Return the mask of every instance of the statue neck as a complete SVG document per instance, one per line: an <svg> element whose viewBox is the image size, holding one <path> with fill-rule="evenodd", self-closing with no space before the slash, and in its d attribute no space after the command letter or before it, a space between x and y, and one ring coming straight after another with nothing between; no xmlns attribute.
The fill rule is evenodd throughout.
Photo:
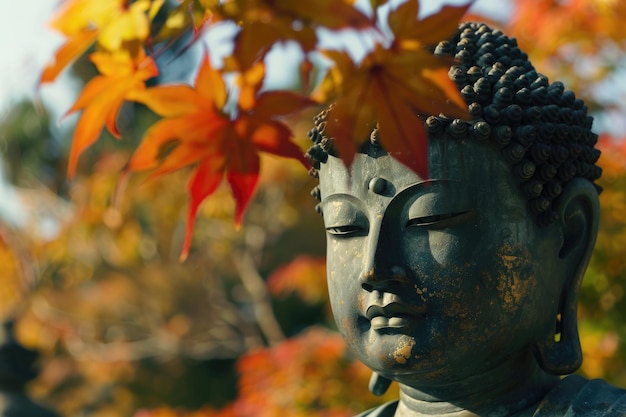
<svg viewBox="0 0 626 417"><path fill-rule="evenodd" d="M412 383L406 384L400 381L400 398L395 417L419 417L423 416L434 417L468 417L472 416L491 417L520 417L533 414L535 407L558 382L561 378L545 373L538 365L530 353L523 356L511 358L480 374L456 381L448 381L444 384L420 386Z"/></svg>

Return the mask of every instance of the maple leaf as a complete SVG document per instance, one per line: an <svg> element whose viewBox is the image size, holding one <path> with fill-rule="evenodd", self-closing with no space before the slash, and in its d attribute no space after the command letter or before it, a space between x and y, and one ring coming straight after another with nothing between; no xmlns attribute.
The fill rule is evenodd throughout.
<svg viewBox="0 0 626 417"><path fill-rule="evenodd" d="M135 59L124 53L109 54L102 52L91 54L90 58L102 75L96 76L86 85L77 99L67 113L68 114L83 110L75 128L68 164L68 177L73 178L80 154L97 140L104 125L113 136L120 138L119 133L115 124L120 108L125 100L135 92L144 89L146 80L157 75L158 70L153 60L142 53Z"/></svg>
<svg viewBox="0 0 626 417"><path fill-rule="evenodd" d="M165 0L138 0L129 5L126 0L67 0L50 23L50 27L65 35L68 39L56 52L52 62L45 67L40 78L40 83L53 82L65 67L81 55L96 42L103 48L109 51L124 49L124 44L134 42L140 45L149 37L150 22L163 4ZM135 46L134 50L142 49Z"/></svg>
<svg viewBox="0 0 626 417"><path fill-rule="evenodd" d="M388 0L369 0L370 5L373 11L377 9L381 6L387 4Z"/></svg>
<svg viewBox="0 0 626 417"><path fill-rule="evenodd" d="M129 6L121 13L113 17L102 28L99 35L98 40L99 45L110 51L117 50L121 48L123 42L130 42L136 40L142 42L147 39L150 33L150 21L146 13L150 10L151 1L136 1ZM163 0L158 3L163 3Z"/></svg>
<svg viewBox="0 0 626 417"><path fill-rule="evenodd" d="M391 12L388 16L388 24L394 36L393 47L410 50L422 49L432 45L435 45L441 41L447 39L457 30L459 21L466 13L473 3L472 1L462 6L443 6L440 12L428 16L421 20L417 21L419 10L419 0L408 0Z"/></svg>
<svg viewBox="0 0 626 417"><path fill-rule="evenodd" d="M250 68L256 61L262 60L274 45L277 42L295 41L305 54L311 52L315 47L317 43L317 35L311 27L304 27L297 29L293 28L289 19L273 18L271 22L250 22L244 25L236 37L235 42L234 56L244 69Z"/></svg>
<svg viewBox="0 0 626 417"><path fill-rule="evenodd" d="M227 90L220 72L213 68L206 53L196 79L195 88L185 85L161 86L134 93L133 99L145 104L158 114L165 117L150 128L131 159L128 169L132 171L156 169L152 175L157 176L191 165L195 165L188 184L190 199L185 238L180 259L185 259L189 251L193 227L199 206L218 186L225 176L236 202L235 221L239 226L246 207L257 185L260 166L259 151L296 159L308 167L307 163L300 148L291 140L292 132L278 118L293 113L313 104L312 100L291 92L271 91L258 94L253 101L247 96L245 108L240 107L236 115L232 117L222 111L228 98Z"/></svg>
<svg viewBox="0 0 626 417"><path fill-rule="evenodd" d="M330 136L334 137L339 155L349 166L360 144L368 138L374 124L378 123L381 143L394 157L424 178L428 178L427 153L427 137L423 122L418 115L443 115L464 119L468 118L466 106L457 88L447 75L452 60L432 55L426 48L437 40L446 39L456 30L458 20L468 6L459 8L447 7L437 16L418 21L418 0L410 0L389 14L389 24L395 36L388 49L378 44L357 66L345 52L329 51L325 52L335 63L313 95L320 101L337 100L329 114L326 128ZM419 26L425 21L424 27Z"/></svg>
<svg viewBox="0 0 626 417"><path fill-rule="evenodd" d="M241 30L236 36L234 54L244 70L249 68L255 61L262 60L276 42L295 41L305 54L313 50L317 44L317 35L314 28L322 26L332 30L347 28L360 29L372 26L370 20L357 9L347 2L343 0L300 1L284 0L271 1L267 0L237 0L226 4L224 8L224 15L241 25Z"/></svg>
<svg viewBox="0 0 626 417"><path fill-rule="evenodd" d="M448 78L449 63L442 66L442 61L426 50L410 51L387 50L379 46L365 57L360 66L352 64L345 68L351 62L348 56L340 57L342 53L329 54L343 64L336 67L341 74L330 74L322 88L341 83L341 91L328 117L327 128L330 135L335 138L335 144L341 157L350 164L359 145L367 138L374 124L378 122L381 143L389 153L427 179L426 145L427 141L423 122L417 115L424 114L444 114L451 117L467 118L466 107L456 87Z"/></svg>
<svg viewBox="0 0 626 417"><path fill-rule="evenodd" d="M306 2L296 2L288 0L280 0L272 2L277 11L283 14L295 16L306 23L324 27L333 30L337 30L345 28L360 29L371 27L371 23L368 18L353 6L346 2L341 0L321 0Z"/></svg>
<svg viewBox="0 0 626 417"><path fill-rule="evenodd" d="M219 0L182 0L178 6L169 12L164 24L159 30L153 41L158 42L168 40L168 45L171 45L180 39L187 33L193 31L191 38L181 49L180 53L185 51L201 38L204 29L209 21L220 20L219 9L220 4Z"/></svg>
<svg viewBox="0 0 626 417"><path fill-rule="evenodd" d="M94 29L86 29L76 34L72 37L56 51L53 61L46 66L42 72L40 79L40 83L45 83L54 81L61 71L69 65L73 61L84 53L96 40L98 32Z"/></svg>

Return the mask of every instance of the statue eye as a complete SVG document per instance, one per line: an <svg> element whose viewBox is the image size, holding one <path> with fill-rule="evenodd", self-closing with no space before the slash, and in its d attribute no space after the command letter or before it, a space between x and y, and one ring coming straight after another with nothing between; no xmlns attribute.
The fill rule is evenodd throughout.
<svg viewBox="0 0 626 417"><path fill-rule="evenodd" d="M465 215L471 214L473 212L471 211L466 211L450 213L434 215L418 217L411 219L407 222L406 227L424 226L433 225L443 226L446 225L448 220L465 218Z"/></svg>
<svg viewBox="0 0 626 417"><path fill-rule="evenodd" d="M329 234L340 237L346 237L358 235L363 235L365 231L363 228L357 225L346 225L344 226L327 227L326 230Z"/></svg>

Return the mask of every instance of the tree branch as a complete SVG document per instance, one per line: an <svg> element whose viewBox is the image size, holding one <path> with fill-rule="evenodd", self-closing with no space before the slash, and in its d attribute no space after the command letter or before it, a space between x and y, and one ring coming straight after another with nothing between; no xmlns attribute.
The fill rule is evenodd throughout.
<svg viewBox="0 0 626 417"><path fill-rule="evenodd" d="M270 299L265 282L259 273L248 250L243 250L234 258L234 263L238 271L243 284L250 297L257 322L269 345L274 345L284 340L285 337L273 312Z"/></svg>

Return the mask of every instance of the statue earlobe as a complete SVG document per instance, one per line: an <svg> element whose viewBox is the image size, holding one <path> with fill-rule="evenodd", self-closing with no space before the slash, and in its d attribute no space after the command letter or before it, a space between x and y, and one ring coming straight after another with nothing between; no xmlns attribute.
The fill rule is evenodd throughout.
<svg viewBox="0 0 626 417"><path fill-rule="evenodd" d="M542 369L550 374L559 375L566 375L574 372L582 365L582 351L579 338L576 311L576 302L568 301L572 298L578 299L578 290L575 290L576 294L563 294L561 304L558 315L555 322L555 331L546 336L543 340L539 341L534 347L535 358ZM564 292L573 292L574 288L567 288Z"/></svg>
<svg viewBox="0 0 626 417"><path fill-rule="evenodd" d="M558 375L563 375L572 373L578 369L582 362L582 352L579 339L577 320L577 308L579 289L594 248L599 222L599 203L596 189L589 181L578 178L568 183L562 194L556 202L555 207L560 218L559 224L563 234L563 239L559 253L559 258L562 265L561 276L557 277L563 281L558 313L555 319L555 332L547 335L535 345L535 356L540 366L547 372Z"/></svg>
<svg viewBox="0 0 626 417"><path fill-rule="evenodd" d="M377 396L381 396L385 394L389 387L392 381L387 378L382 376L375 372L373 372L369 382L369 389L373 394Z"/></svg>

